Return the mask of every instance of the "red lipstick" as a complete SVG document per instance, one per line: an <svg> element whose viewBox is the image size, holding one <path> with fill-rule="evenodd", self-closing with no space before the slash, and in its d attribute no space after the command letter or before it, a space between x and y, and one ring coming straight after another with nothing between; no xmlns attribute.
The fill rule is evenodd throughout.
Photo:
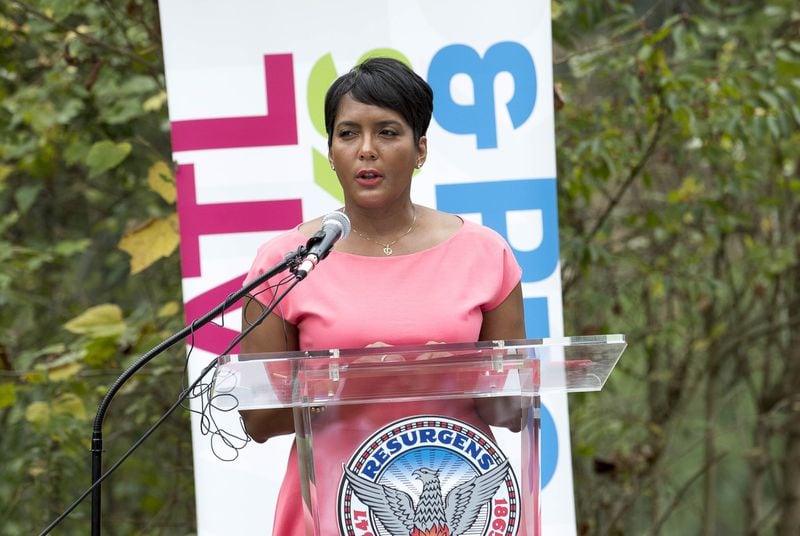
<svg viewBox="0 0 800 536"><path fill-rule="evenodd" d="M375 169L362 169L357 173L356 177L356 181L360 184L366 186L373 186L379 182L383 179L383 175Z"/></svg>

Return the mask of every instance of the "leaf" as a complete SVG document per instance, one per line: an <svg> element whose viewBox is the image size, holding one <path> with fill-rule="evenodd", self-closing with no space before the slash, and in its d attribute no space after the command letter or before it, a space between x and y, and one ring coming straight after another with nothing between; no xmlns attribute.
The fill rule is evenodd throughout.
<svg viewBox="0 0 800 536"><path fill-rule="evenodd" d="M51 17L59 22L77 10L80 4L79 0L60 0L58 1L48 2L48 11L51 11Z"/></svg>
<svg viewBox="0 0 800 536"><path fill-rule="evenodd" d="M73 362L71 363L66 363L52 367L48 369L48 378L52 381L58 382L66 380L76 375L84 367L79 363Z"/></svg>
<svg viewBox="0 0 800 536"><path fill-rule="evenodd" d="M649 288L650 294L653 298L658 299L662 298L666 295L664 281L661 277L654 275L649 282Z"/></svg>
<svg viewBox="0 0 800 536"><path fill-rule="evenodd" d="M42 188L41 185L35 185L23 186L17 189L14 193L15 200L20 213L25 214L35 202Z"/></svg>
<svg viewBox="0 0 800 536"><path fill-rule="evenodd" d="M142 106L143 110L149 112L156 112L162 109L163 105L167 100L167 95L165 91L161 91L156 94L145 100Z"/></svg>
<svg viewBox="0 0 800 536"><path fill-rule="evenodd" d="M91 239L80 239L78 240L66 240L58 242L53 250L56 253L63 256L70 256L85 251L91 244Z"/></svg>
<svg viewBox="0 0 800 536"><path fill-rule="evenodd" d="M681 186L679 188L668 193L667 198L670 203L689 202L699 196L704 190L703 185L693 176L688 176L683 179Z"/></svg>
<svg viewBox="0 0 800 536"><path fill-rule="evenodd" d="M638 52L636 57L640 61L645 61L650 58L653 52L653 47L648 44L644 44Z"/></svg>
<svg viewBox="0 0 800 536"><path fill-rule="evenodd" d="M152 77L143 75L136 75L128 78L119 87L115 92L115 95L140 95L144 93L148 93L156 89L156 84Z"/></svg>
<svg viewBox="0 0 800 536"><path fill-rule="evenodd" d="M44 383L46 380L46 376L43 371L37 371L25 372L22 377L23 381L30 384L35 385Z"/></svg>
<svg viewBox="0 0 800 536"><path fill-rule="evenodd" d="M32 477L35 478L44 474L48 472L45 464L41 462L37 462L27 470L28 474Z"/></svg>
<svg viewBox="0 0 800 536"><path fill-rule="evenodd" d="M175 301L170 301L162 306L159 310L157 314L159 318L171 317L179 313L180 308L179 304Z"/></svg>
<svg viewBox="0 0 800 536"><path fill-rule="evenodd" d="M85 162L89 168L91 178L95 177L119 165L130 153L132 148L129 143L123 142L118 144L108 140L94 143L87 155Z"/></svg>
<svg viewBox="0 0 800 536"><path fill-rule="evenodd" d="M646 38L645 41L648 44L657 44L665 38L670 35L673 29L675 18L674 18L665 22L665 23L658 32Z"/></svg>
<svg viewBox="0 0 800 536"><path fill-rule="evenodd" d="M560 16L563 10L561 3L557 0L551 0L551 16L552 20L557 20Z"/></svg>
<svg viewBox="0 0 800 536"><path fill-rule="evenodd" d="M46 402L32 402L26 409L25 413L25 417L27 421L33 424L47 424L50 420L51 413L49 405Z"/></svg>
<svg viewBox="0 0 800 536"><path fill-rule="evenodd" d="M102 121L112 125L122 125L133 121L146 112L142 108L142 103L138 95L134 96L125 97L118 93L111 101L106 103L100 110L100 117Z"/></svg>
<svg viewBox="0 0 800 536"><path fill-rule="evenodd" d="M761 90L758 94L760 98L774 110L780 110L781 108L778 98L774 95L775 94L765 90Z"/></svg>
<svg viewBox="0 0 800 536"><path fill-rule="evenodd" d="M58 415L69 415L81 420L87 420L87 413L82 399L73 393L65 393L58 397L52 404L52 413Z"/></svg>
<svg viewBox="0 0 800 536"><path fill-rule="evenodd" d="M174 204L176 199L176 188L174 176L169 166L163 160L155 163L149 168L148 175L148 184L153 191L157 193L166 201L171 204Z"/></svg>
<svg viewBox="0 0 800 536"><path fill-rule="evenodd" d="M673 113L673 118L682 128L682 135L687 136L687 137L693 134L695 130L695 119L693 111L688 106L679 106Z"/></svg>
<svg viewBox="0 0 800 536"><path fill-rule="evenodd" d="M73 333L86 335L92 338L107 337L113 337L118 336L124 332L126 326L123 320L122 312L118 305L110 304L102 304L88 309L65 324L64 328Z"/></svg>
<svg viewBox="0 0 800 536"><path fill-rule="evenodd" d="M15 384L11 383L2 383L0 386L0 409L2 409L13 406L16 402L17 398L16 395L16 389Z"/></svg>
<svg viewBox="0 0 800 536"><path fill-rule="evenodd" d="M12 211L4 216L0 217L0 232L4 231L9 228L16 224L19 220L19 213L16 211Z"/></svg>
<svg viewBox="0 0 800 536"><path fill-rule="evenodd" d="M112 360L117 353L117 349L115 339L111 338L98 338L90 341L84 348L83 362L90 367L99 367Z"/></svg>
<svg viewBox="0 0 800 536"><path fill-rule="evenodd" d="M64 149L62 155L66 163L72 165L85 160L90 148L79 139L75 139Z"/></svg>
<svg viewBox="0 0 800 536"><path fill-rule="evenodd" d="M124 235L118 244L118 248L128 253L131 257L130 266L132 275L141 272L159 260L172 254L178 246L179 240L177 215L172 215L166 218L151 220L138 228Z"/></svg>
<svg viewBox="0 0 800 536"><path fill-rule="evenodd" d="M3 164L0 164L0 184L2 184L5 180L12 172L14 168L11 166Z"/></svg>
<svg viewBox="0 0 800 536"><path fill-rule="evenodd" d="M65 353L67 349L66 345L62 343L55 343L34 351L32 352L32 356L36 358L44 356L49 356L60 355Z"/></svg>

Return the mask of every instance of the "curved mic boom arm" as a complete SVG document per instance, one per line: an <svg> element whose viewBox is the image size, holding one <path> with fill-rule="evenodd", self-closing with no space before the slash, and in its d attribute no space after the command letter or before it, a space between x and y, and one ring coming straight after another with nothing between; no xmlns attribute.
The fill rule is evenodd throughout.
<svg viewBox="0 0 800 536"><path fill-rule="evenodd" d="M141 357L126 370L113 384L99 405L94 422L91 443L92 467L92 493L91 536L101 536L101 487L99 481L102 475L102 454L103 448L102 429L104 418L112 399L126 382L142 367L156 356L176 343L184 339L197 329L207 324L222 313L239 300L272 277L288 269L292 271L301 263L307 251L305 246L300 246L297 251L287 254L284 260L236 292L227 297L226 300L201 317L163 341ZM241 337L237 337L231 344L229 348L233 347Z"/></svg>

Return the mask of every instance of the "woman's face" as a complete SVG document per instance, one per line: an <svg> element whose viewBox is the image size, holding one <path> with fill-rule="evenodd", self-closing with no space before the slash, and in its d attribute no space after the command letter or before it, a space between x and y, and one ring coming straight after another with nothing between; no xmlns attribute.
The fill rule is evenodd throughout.
<svg viewBox="0 0 800 536"><path fill-rule="evenodd" d="M355 101L349 95L342 98L339 104L333 128L332 142L329 151L329 159L336 172L343 189L346 202L368 208L387 208L393 205L400 206L410 199L411 178L413 171L425 161L427 150L427 142L424 136L415 144L413 130L400 114L392 110Z"/></svg>

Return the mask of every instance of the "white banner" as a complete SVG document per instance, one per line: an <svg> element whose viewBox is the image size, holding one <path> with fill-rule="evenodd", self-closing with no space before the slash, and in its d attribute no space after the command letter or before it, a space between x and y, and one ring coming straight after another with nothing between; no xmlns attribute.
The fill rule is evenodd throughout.
<svg viewBox="0 0 800 536"><path fill-rule="evenodd" d="M188 320L199 317L239 287L259 245L277 233L342 206L341 194L328 162L322 110L323 95L332 81L370 53L403 58L435 89L434 117L427 135L429 152L424 170L413 178L413 201L484 223L507 238L522 268L528 337L563 336L558 242L549 0L498 0L492 3L457 0L338 2L299 0L284 3L249 0L160 0L174 158L178 165L177 179L184 297ZM274 504L292 438L279 438L261 446L251 442L232 463L218 460L196 417L193 422L198 527L200 535L271 533L272 513L265 505ZM575 534L566 397L547 397L543 414L543 525L547 534ZM190 370L191 378L229 343L239 329L237 310L195 334ZM218 424L235 430L235 415Z"/></svg>

